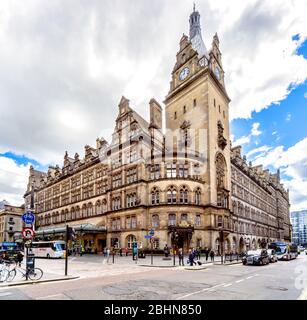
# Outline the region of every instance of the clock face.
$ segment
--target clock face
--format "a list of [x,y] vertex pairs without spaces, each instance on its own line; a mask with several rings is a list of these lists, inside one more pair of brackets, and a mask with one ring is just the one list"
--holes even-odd
[[215,72],[215,74],[218,80],[220,80],[221,76],[220,71],[218,67],[216,67]]
[[188,76],[190,72],[188,67],[186,67],[180,72],[179,77],[179,79],[182,81]]

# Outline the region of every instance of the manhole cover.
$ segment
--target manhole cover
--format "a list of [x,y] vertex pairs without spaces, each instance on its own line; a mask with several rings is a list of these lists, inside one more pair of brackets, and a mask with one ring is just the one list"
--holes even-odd
[[283,287],[279,287],[269,286],[270,287],[266,287],[273,290],[284,291],[288,291],[288,289]]

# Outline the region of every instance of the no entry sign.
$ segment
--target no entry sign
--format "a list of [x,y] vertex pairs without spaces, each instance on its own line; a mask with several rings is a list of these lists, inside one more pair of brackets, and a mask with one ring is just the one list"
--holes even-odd
[[31,240],[34,236],[34,230],[30,228],[24,228],[22,232],[23,238],[26,240]]

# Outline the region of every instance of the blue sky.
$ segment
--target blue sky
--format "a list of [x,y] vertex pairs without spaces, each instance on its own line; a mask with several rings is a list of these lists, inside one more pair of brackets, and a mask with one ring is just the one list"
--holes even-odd
[[[307,125],[306,121],[307,117],[307,80],[304,83],[293,89],[287,98],[276,104],[272,104],[267,108],[259,112],[252,112],[251,119],[236,119],[231,122],[231,131],[235,139],[235,140],[250,134],[251,128],[254,123],[260,123],[258,130],[262,133],[256,136],[251,136],[250,142],[242,145],[242,151],[246,154],[254,149],[264,146],[276,147],[281,145],[286,148],[290,147],[307,136]],[[304,41],[297,53],[307,59],[307,41]],[[253,156],[248,159],[253,161]],[[297,39],[297,35],[292,38]],[[269,167],[273,170],[272,166]]]

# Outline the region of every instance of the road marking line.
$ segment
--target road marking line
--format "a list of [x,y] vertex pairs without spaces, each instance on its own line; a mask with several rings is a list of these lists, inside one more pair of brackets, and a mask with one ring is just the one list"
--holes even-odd
[[239,283],[244,281],[246,279],[240,279],[242,280],[237,280],[236,283]]
[[246,280],[253,278],[255,276],[248,276],[250,277],[246,277]]
[[6,292],[4,293],[0,293],[0,297],[12,295],[12,293],[10,292]]
[[221,283],[223,284],[216,285],[212,287],[203,289],[199,291],[195,292],[179,297],[178,297],[174,300],[178,300],[183,299],[192,295],[200,293],[211,290],[218,287],[225,285],[225,283]]
[[55,297],[62,296],[65,294],[56,294],[54,295],[50,295],[42,297],[35,298],[37,299],[35,300],[42,300]]
[[232,283],[230,283],[223,286],[224,287],[228,287],[232,285]]

